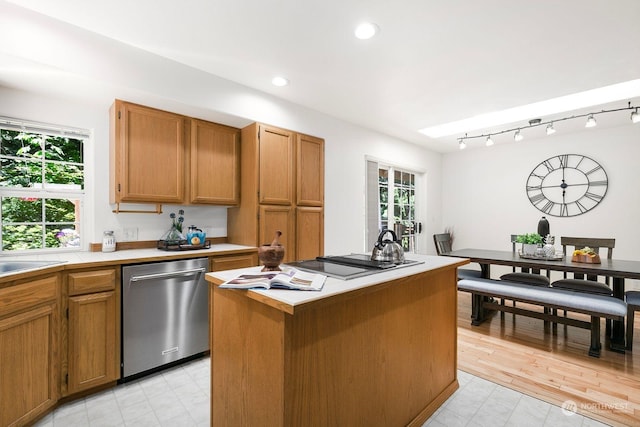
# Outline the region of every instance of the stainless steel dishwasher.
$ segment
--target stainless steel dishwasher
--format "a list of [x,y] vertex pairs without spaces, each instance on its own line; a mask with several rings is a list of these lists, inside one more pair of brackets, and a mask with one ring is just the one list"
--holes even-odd
[[176,361],[208,351],[208,289],[204,277],[208,267],[208,258],[193,259],[143,264],[122,267],[122,376],[123,380]]

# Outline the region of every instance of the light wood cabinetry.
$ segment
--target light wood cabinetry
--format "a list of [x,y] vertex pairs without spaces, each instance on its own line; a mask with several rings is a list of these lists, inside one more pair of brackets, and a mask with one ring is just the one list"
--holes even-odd
[[285,261],[313,258],[324,254],[324,140],[267,125],[255,123],[243,129],[241,136],[241,188],[242,198],[239,206],[228,210],[227,238],[232,243],[256,246],[271,242],[277,229],[282,231],[281,243],[285,246]]
[[296,134],[296,198],[296,204],[299,206],[311,206],[322,207],[324,204],[324,140],[306,135]]
[[[324,236],[324,210],[320,207],[302,207],[300,206],[296,208],[296,236]],[[321,239],[310,239],[302,237],[297,240],[297,258],[301,260],[312,259],[324,253],[323,242]]]
[[116,100],[111,108],[110,147],[110,203],[152,203],[238,205],[240,196],[239,183],[240,130],[234,128],[122,101]]
[[63,376],[66,380],[61,387],[64,396],[116,381],[119,377],[120,357],[120,342],[119,277],[118,270],[114,268],[95,270],[77,271],[66,274],[67,289],[68,319],[66,319],[67,331],[66,361],[63,365]]
[[60,289],[58,275],[54,274],[43,278],[17,282],[12,286],[0,289],[0,426],[20,426],[28,424],[55,405],[59,397],[59,346],[58,342]]
[[[294,148],[294,133],[269,126],[259,125],[257,130],[259,165],[258,169],[259,185],[259,204],[292,205],[295,188],[293,179],[295,167]],[[256,138],[253,134],[253,126],[248,131],[243,134],[243,145],[245,140],[244,135]]]
[[225,205],[238,205],[240,198],[240,179],[239,175],[240,143],[240,131],[234,128],[200,120],[192,119],[190,130],[190,179],[189,202],[194,203],[205,203]]
[[210,258],[210,271],[221,271],[241,268],[245,268],[258,265],[258,259],[257,252],[250,253],[230,255],[226,256],[218,256]]
[[180,115],[117,100],[111,108],[110,148],[111,166],[110,199],[111,203],[127,202],[180,203],[184,202],[185,151],[185,118]]

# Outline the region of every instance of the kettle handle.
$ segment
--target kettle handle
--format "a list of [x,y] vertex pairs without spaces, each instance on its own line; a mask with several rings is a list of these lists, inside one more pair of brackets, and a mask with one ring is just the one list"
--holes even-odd
[[382,238],[388,233],[391,233],[393,240],[391,241],[396,242],[397,240],[397,236],[393,230],[387,229],[383,229],[378,238],[377,242],[375,246],[379,248],[380,249],[384,246]]

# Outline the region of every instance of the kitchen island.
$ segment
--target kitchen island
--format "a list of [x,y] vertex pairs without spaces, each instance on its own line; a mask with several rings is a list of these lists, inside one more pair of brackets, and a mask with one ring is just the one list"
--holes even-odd
[[260,267],[209,273],[205,277],[212,284],[210,293],[211,405],[211,424],[218,426],[405,426],[420,426],[457,388],[456,269],[469,260],[411,254],[410,258],[424,262],[346,281],[329,277],[322,291],[257,290],[220,289],[217,285],[240,274],[259,271]]

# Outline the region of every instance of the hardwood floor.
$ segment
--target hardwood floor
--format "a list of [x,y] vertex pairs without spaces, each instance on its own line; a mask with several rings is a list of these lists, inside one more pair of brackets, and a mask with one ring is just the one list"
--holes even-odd
[[601,329],[603,333],[603,348],[599,359],[587,355],[590,338],[588,330],[558,325],[557,332],[544,333],[542,320],[505,313],[502,319],[499,312],[480,326],[470,326],[471,300],[469,293],[458,292],[458,366],[461,370],[562,407],[573,408],[579,413],[614,426],[640,426],[640,331],[636,320],[634,353],[621,354],[610,351],[604,337],[604,322]]

